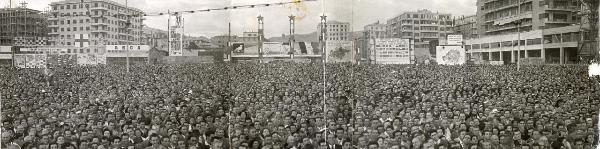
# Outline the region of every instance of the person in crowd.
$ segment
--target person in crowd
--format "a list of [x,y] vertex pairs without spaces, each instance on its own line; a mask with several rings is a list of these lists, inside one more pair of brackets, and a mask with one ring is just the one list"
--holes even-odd
[[175,149],[191,148],[198,149],[276,148],[293,149],[378,149],[397,148],[401,149],[440,148],[460,149],[481,148],[501,149],[522,148],[580,148],[584,149],[595,148],[598,144],[598,109],[600,102],[600,77],[587,77],[586,66],[549,66],[543,65],[523,66],[519,72],[513,65],[501,66],[472,65],[456,66],[422,65],[377,65],[327,64],[324,79],[322,64],[282,63],[256,64],[141,65],[133,65],[128,73],[124,66],[108,65],[77,67],[53,67],[51,76],[45,75],[43,70],[0,67],[0,94],[2,101],[2,148],[62,149],[67,148],[90,149],[120,148]]

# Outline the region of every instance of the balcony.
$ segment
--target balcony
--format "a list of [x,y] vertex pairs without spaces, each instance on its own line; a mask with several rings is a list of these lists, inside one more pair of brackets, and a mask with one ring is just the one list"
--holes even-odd
[[578,11],[578,8],[574,6],[568,6],[558,5],[554,7],[550,7],[549,5],[544,5],[543,10],[550,11],[560,11],[573,12]]
[[105,30],[97,29],[95,30],[91,30],[92,33],[105,33],[109,31],[107,30]]
[[[517,28],[517,25],[510,25],[506,27],[494,27],[491,29],[489,29],[485,32],[488,33],[502,31],[506,30],[515,29]],[[520,26],[521,28],[525,27],[532,26],[532,24],[530,21],[529,23],[523,24]]]
[[91,26],[108,26],[108,24],[107,23],[103,23],[99,22],[97,23],[92,23]]
[[568,19],[555,19],[551,20],[548,18],[544,18],[542,19],[541,19],[543,23],[556,24],[566,24],[575,23],[573,22],[568,21]]
[[108,11],[110,9],[103,7],[92,7],[89,9],[94,10],[104,10]]

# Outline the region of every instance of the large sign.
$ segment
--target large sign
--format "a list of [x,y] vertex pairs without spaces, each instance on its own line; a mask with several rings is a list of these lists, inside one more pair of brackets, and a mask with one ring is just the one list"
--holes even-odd
[[15,54],[15,64],[17,67],[24,68],[45,68],[46,66],[46,54]]
[[107,52],[122,51],[127,51],[125,50],[134,51],[148,51],[150,50],[150,46],[146,45],[106,45],[106,48]]
[[[372,52],[376,58],[375,59],[377,64],[411,64],[411,56],[413,56],[410,50],[410,39],[392,38],[385,38],[383,39],[375,39],[375,48]],[[370,47],[371,50],[373,47],[373,40],[371,40]]]
[[600,64],[598,63],[594,63],[590,65],[589,64],[588,72],[590,77],[595,76],[600,76]]
[[355,50],[352,49],[353,47],[352,41],[327,41],[326,44],[326,49],[327,47],[326,54],[326,59],[325,61],[329,63],[348,62],[356,62],[355,56],[356,54]]
[[12,46],[0,46],[0,53],[8,53],[12,52]]
[[20,51],[27,52],[44,53],[58,54],[59,53],[67,53],[68,51],[67,49],[63,48],[20,48]]
[[460,46],[437,46],[436,49],[436,59],[438,64],[443,65],[461,65],[466,63],[466,53],[465,49]]
[[463,41],[463,36],[459,34],[455,35],[447,35],[447,45],[462,45]]
[[16,46],[43,46],[47,45],[48,38],[46,37],[14,37],[14,41],[13,45]]
[[263,53],[266,55],[287,55],[290,50],[290,46],[289,45],[285,46],[280,42],[264,42],[263,45]]

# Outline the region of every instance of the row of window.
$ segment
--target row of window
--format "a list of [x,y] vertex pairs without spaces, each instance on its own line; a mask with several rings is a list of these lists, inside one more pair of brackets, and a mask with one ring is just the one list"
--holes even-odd
[[[84,5],[82,4],[64,4],[57,6],[58,5],[53,5],[52,8],[54,10],[59,10],[60,7],[60,10],[71,9],[83,9],[84,7]],[[101,7],[106,8],[111,10],[120,11],[126,11],[125,7],[120,6],[116,5],[109,4],[103,3],[93,3],[93,7]],[[90,6],[90,4],[86,4],[85,3],[85,8],[89,8]]]
[[520,42],[517,40],[511,41],[495,42],[491,43],[475,44],[469,45],[465,45],[465,49],[467,50],[474,49],[488,49],[493,48],[508,47],[519,46],[519,44],[522,45],[537,45],[542,44],[542,38],[536,38],[534,39],[520,40]]

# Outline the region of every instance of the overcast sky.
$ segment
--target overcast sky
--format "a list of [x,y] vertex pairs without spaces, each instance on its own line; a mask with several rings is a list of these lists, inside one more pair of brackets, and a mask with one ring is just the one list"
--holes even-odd
[[[232,23],[232,34],[239,35],[244,31],[257,31],[257,16],[262,15],[265,19],[265,32],[267,37],[279,36],[289,33],[289,20],[287,16],[291,14],[304,17],[296,22],[296,33],[300,34],[314,32],[320,20],[319,16],[324,13],[328,16],[328,21],[332,20],[350,22],[354,31],[362,30],[364,25],[380,21],[383,23],[390,18],[407,11],[415,11],[419,9],[428,9],[434,12],[446,13],[450,13],[457,16],[468,15],[472,15],[476,13],[476,0],[321,0],[314,2],[305,2],[301,4],[282,6],[260,7],[252,9],[242,9],[223,11],[214,11],[189,14],[184,14],[186,30],[186,34],[198,36],[212,36],[226,34],[228,30],[228,22]],[[293,0],[128,0],[129,6],[138,8],[150,14],[171,10],[176,11],[208,9],[209,8],[221,8],[227,6],[231,6],[253,4],[260,4],[278,2],[287,2]],[[167,30],[167,16],[147,16],[144,24],[150,27]],[[26,0],[29,4],[29,8],[41,10],[48,7],[51,2],[61,1],[59,0]],[[0,0],[0,7],[8,6],[8,0]],[[13,6],[25,0],[12,0]],[[124,4],[126,0],[113,0]]]

